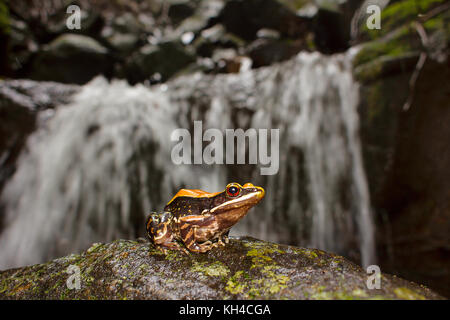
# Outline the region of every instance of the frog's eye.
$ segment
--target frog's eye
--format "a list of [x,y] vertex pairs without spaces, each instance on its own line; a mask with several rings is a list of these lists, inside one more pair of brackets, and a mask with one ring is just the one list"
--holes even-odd
[[240,195],[241,189],[240,185],[236,184],[231,184],[227,186],[226,191],[227,195],[231,197],[236,197]]

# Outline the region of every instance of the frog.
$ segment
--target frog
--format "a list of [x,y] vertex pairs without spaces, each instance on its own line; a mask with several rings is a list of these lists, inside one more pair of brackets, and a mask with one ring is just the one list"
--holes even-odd
[[212,193],[197,189],[181,189],[176,194],[166,205],[162,213],[151,213],[148,217],[146,223],[147,235],[152,242],[166,253],[170,250],[180,250],[186,253],[205,253],[216,247],[223,246],[229,243],[229,230],[247,214],[249,210],[261,201],[265,195],[265,190],[261,187],[248,183],[241,186],[239,183],[233,182],[226,185],[225,191]]

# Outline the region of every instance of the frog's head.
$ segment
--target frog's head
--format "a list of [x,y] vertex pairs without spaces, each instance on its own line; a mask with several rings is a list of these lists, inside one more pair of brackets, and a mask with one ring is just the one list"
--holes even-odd
[[211,193],[200,190],[181,189],[165,207],[165,211],[169,211],[175,214],[186,215],[215,215],[221,229],[230,228],[242,218],[245,216],[249,209],[261,201],[265,194],[264,188],[256,186],[248,182],[242,186],[237,183],[229,183],[223,192]]

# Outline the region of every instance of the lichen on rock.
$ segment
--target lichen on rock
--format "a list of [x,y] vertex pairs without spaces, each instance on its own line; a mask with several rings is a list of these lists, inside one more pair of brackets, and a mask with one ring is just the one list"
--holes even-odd
[[[308,249],[276,244],[246,237],[242,238],[232,238],[227,246],[214,249],[205,254],[186,254],[180,251],[170,251],[166,254],[144,239],[132,240],[117,240],[109,244],[95,243],[82,254],[74,254],[42,264],[7,270],[0,272],[0,299],[441,299],[441,297],[426,288],[393,276],[383,275],[381,289],[369,290],[366,285],[368,274],[360,267],[342,257],[315,249]],[[69,270],[70,266],[78,267],[80,272],[80,288],[69,289],[68,283],[73,274]]]

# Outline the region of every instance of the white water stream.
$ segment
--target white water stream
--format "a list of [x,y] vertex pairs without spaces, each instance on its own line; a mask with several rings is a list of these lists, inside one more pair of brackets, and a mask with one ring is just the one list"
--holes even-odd
[[[213,192],[222,190],[228,181],[251,182],[266,188],[266,199],[232,230],[232,235],[250,235],[266,240],[318,248],[360,258],[363,265],[374,263],[374,226],[372,221],[368,188],[363,167],[358,129],[358,85],[353,81],[349,55],[323,56],[317,53],[301,53],[294,59],[282,64],[238,74],[212,76],[199,74],[181,78],[164,85],[148,88],[140,85],[131,87],[122,81],[109,82],[100,77],[85,85],[69,105],[59,107],[51,118],[29,137],[27,150],[22,153],[15,174],[6,185],[1,199],[6,211],[5,229],[0,235],[0,269],[42,262],[49,259],[85,249],[94,242],[143,236],[145,216],[149,211],[159,211],[180,187],[199,188]],[[169,139],[173,130],[180,127],[192,129],[194,120],[203,120],[203,129],[250,128],[280,128],[279,172],[274,176],[261,176],[258,165],[174,165],[170,157],[173,144]]]

